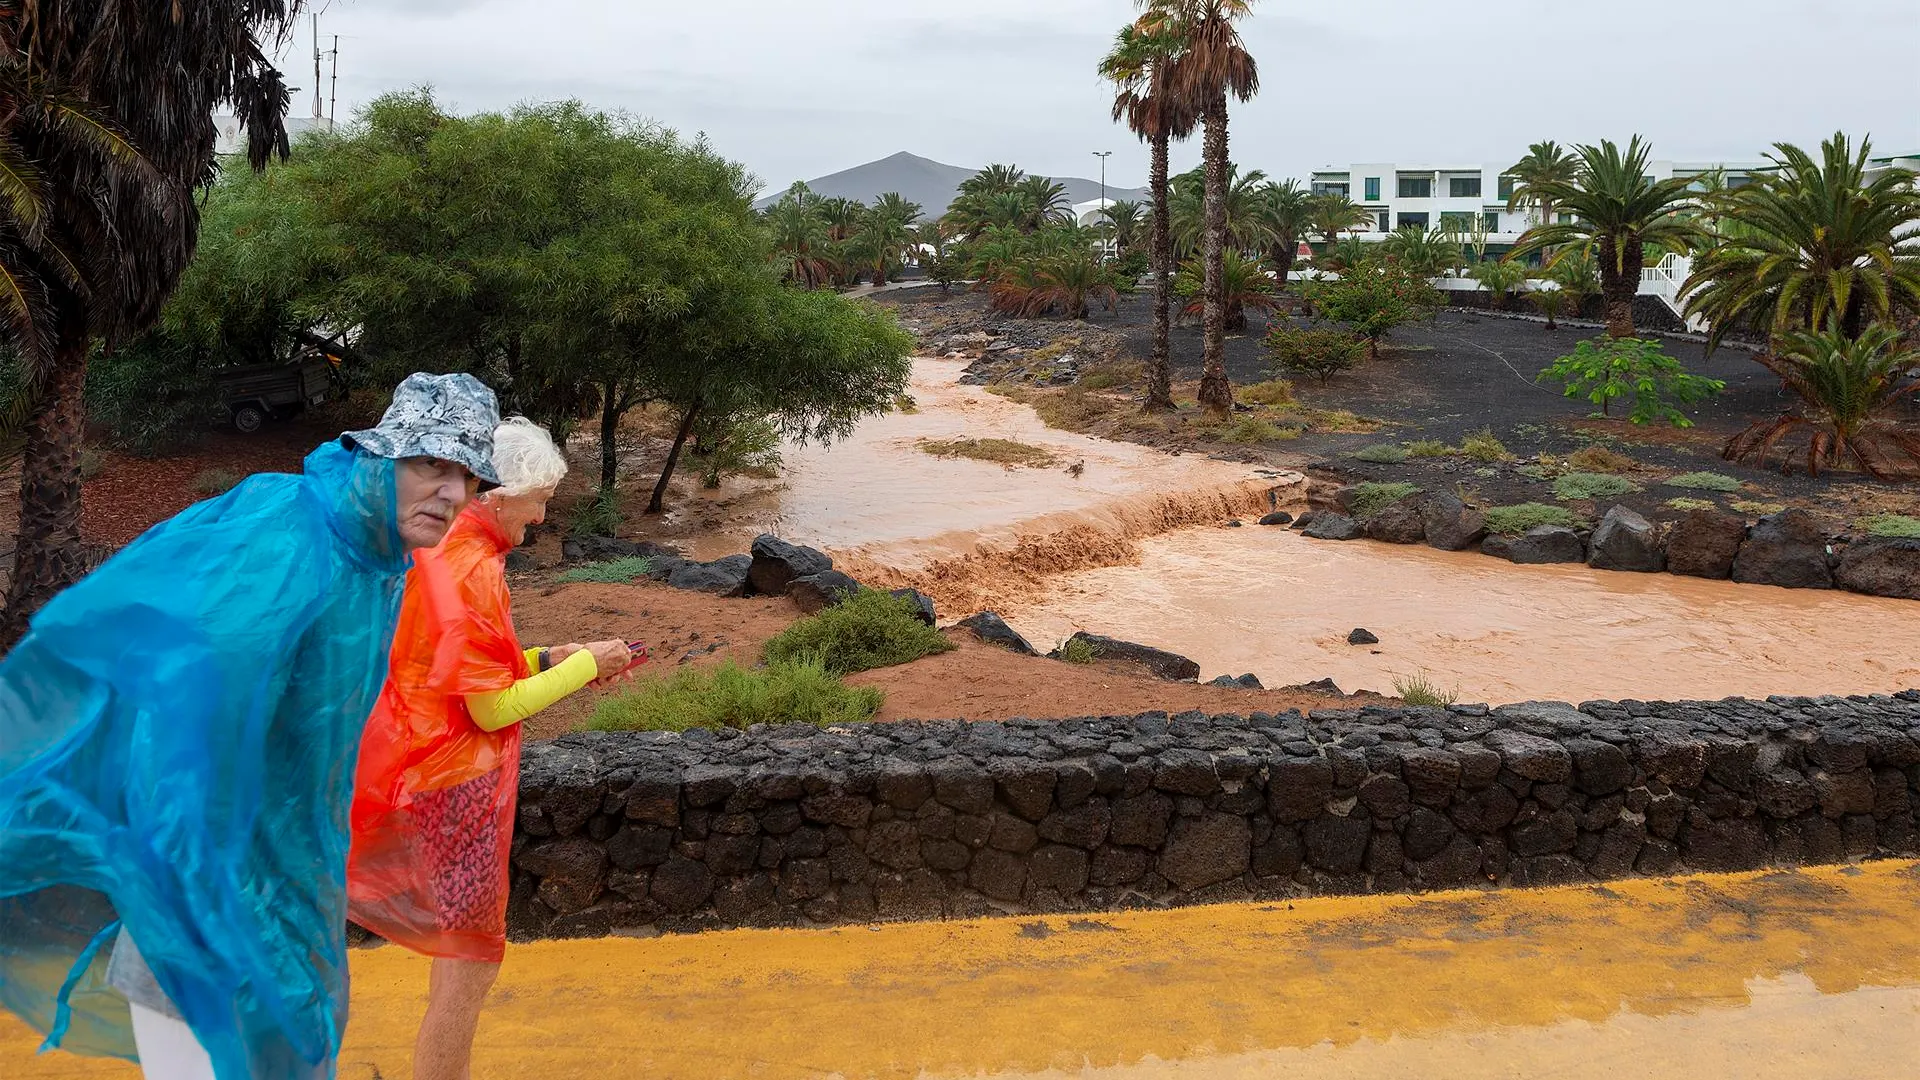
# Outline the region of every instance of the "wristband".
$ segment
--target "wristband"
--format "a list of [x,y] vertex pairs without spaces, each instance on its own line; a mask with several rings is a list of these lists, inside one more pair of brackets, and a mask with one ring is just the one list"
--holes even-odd
[[551,648],[543,647],[538,650],[537,658],[538,660],[538,672],[545,672],[551,668]]

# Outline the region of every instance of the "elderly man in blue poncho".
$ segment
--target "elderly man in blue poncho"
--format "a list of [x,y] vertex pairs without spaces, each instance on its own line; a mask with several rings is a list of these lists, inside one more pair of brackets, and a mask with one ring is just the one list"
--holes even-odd
[[331,1076],[346,1018],[345,887],[349,813],[358,739],[384,677],[410,550],[435,545],[479,487],[497,484],[490,457],[498,413],[493,394],[469,375],[410,376],[379,425],[313,451],[302,475],[261,475],[156,527],[48,605],[0,667],[0,1003],[46,1033],[49,1047],[140,1059],[149,1077],[270,1080]]

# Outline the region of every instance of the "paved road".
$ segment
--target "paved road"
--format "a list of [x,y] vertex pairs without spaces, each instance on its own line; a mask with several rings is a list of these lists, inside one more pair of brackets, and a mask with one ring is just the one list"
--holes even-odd
[[[1814,1080],[1912,1075],[1920,1046],[1920,862],[1885,862],[1845,868],[1634,882],[1571,889],[1315,900],[1081,917],[1018,918],[816,931],[744,931],[643,940],[550,943],[513,949],[481,1031],[476,1080],[643,1077],[662,1080],[848,1078],[1370,1078],[1397,1077],[1700,1080]],[[354,1017],[340,1074],[349,1080],[403,1080],[427,978],[423,962],[394,948],[354,955]],[[30,1053],[34,1042],[21,1027],[0,1020],[0,1074],[12,1080],[133,1076],[131,1066]]]

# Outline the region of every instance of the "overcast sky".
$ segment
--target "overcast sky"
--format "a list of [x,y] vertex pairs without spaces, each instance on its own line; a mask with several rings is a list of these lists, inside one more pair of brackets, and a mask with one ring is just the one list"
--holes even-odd
[[[1129,0],[858,0],[313,0],[325,48],[340,34],[339,115],[387,90],[431,83],[444,103],[462,112],[503,108],[520,101],[568,98],[635,113],[689,133],[703,132],[773,189],[904,150],[960,166],[1010,161],[1036,173],[1096,176],[1095,150],[1113,150],[1108,179],[1131,187],[1145,182],[1146,149],[1108,117],[1112,94],[1093,69],[1135,7]],[[1233,159],[1280,176],[1353,161],[1510,162],[1533,140],[1649,136],[1660,159],[1751,159],[1777,139],[1812,145],[1835,129],[1872,134],[1879,151],[1920,151],[1920,0],[1342,0],[1262,0],[1242,32],[1263,76],[1259,96],[1232,112]],[[305,24],[287,59],[297,115],[311,112],[311,45]],[[1199,139],[1173,150],[1176,171],[1198,161]]]

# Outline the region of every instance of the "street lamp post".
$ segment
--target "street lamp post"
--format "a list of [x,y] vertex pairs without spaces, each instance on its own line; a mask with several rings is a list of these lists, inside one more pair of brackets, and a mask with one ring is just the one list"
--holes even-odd
[[[1100,159],[1100,193],[1097,213],[1104,214],[1106,207],[1106,190],[1105,173],[1107,158],[1114,152],[1110,151],[1096,151],[1092,154]],[[1103,236],[1102,251],[1103,261],[1108,256],[1107,243]]]

